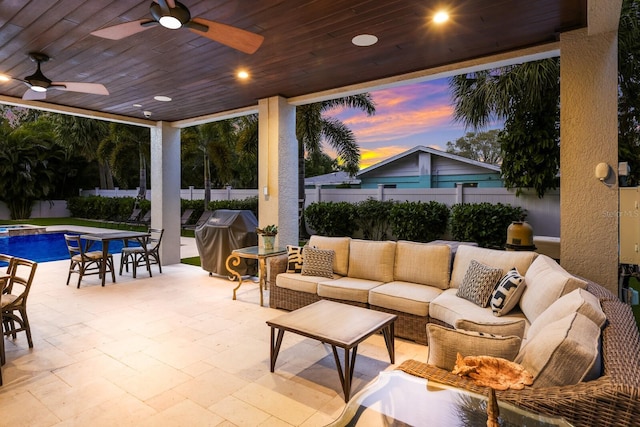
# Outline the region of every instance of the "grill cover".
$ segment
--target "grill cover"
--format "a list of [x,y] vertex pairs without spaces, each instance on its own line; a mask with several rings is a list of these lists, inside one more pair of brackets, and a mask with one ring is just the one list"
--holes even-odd
[[[234,249],[257,245],[257,236],[255,229],[259,225],[255,216],[251,210],[228,210],[223,209],[214,211],[210,219],[195,230],[195,239],[201,262],[201,267],[205,270],[220,275],[230,276],[231,274],[226,267],[226,260]],[[241,259],[241,263],[236,270],[242,275],[255,275],[257,270],[256,261],[252,260]]]

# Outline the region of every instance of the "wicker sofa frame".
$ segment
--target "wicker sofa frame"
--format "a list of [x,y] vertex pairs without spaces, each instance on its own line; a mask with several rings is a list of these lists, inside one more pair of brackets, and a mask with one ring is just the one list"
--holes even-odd
[[[640,424],[640,341],[637,325],[630,306],[620,301],[606,289],[592,282],[588,282],[588,290],[599,298],[607,319],[602,335],[602,376],[595,380],[574,385],[558,387],[530,388],[519,390],[496,391],[497,398],[538,413],[562,417],[575,426],[634,426]],[[414,360],[407,360],[397,368],[410,374],[482,394],[487,394],[486,388],[476,386],[472,381],[426,363]]]
[[[630,307],[605,288],[587,279],[587,290],[599,299],[607,319],[602,335],[601,359],[602,363],[602,376],[595,380],[564,387],[530,388],[523,390],[495,391],[498,399],[510,402],[531,411],[554,416],[560,416],[576,426],[631,426],[640,424],[640,337],[634,316]],[[275,286],[275,276],[286,269],[286,256],[272,259],[269,277],[270,285],[270,307],[293,310],[322,299],[318,295],[282,288]],[[475,385],[472,381],[426,363],[408,359],[397,368],[410,374],[486,395],[486,389]],[[407,314],[378,307],[369,308],[390,312],[399,316],[395,326],[395,336],[426,344],[426,322],[444,324],[435,319]]]

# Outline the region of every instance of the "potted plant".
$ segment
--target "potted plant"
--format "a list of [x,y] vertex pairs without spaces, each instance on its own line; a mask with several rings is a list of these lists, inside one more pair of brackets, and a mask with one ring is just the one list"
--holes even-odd
[[261,228],[256,228],[256,233],[262,236],[264,248],[268,250],[272,250],[274,246],[275,237],[278,233],[278,229],[277,225],[271,224]]

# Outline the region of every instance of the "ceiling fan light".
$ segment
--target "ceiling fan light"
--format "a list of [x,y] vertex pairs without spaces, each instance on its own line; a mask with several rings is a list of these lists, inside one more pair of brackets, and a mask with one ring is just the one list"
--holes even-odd
[[159,23],[164,27],[170,29],[178,29],[182,26],[182,22],[177,18],[173,16],[163,16],[159,19]]
[[46,92],[47,90],[47,88],[42,86],[35,85],[31,85],[30,89],[36,92]]

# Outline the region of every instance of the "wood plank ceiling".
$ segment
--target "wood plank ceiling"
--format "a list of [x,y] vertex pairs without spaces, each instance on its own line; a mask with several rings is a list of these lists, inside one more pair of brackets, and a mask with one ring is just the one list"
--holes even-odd
[[[55,81],[72,81],[104,84],[111,94],[106,96],[49,90],[46,102],[139,118],[143,117],[142,110],[152,111],[154,120],[175,121],[255,105],[258,99],[279,95],[289,98],[393,76],[497,53],[555,42],[561,32],[586,26],[587,0],[451,0],[447,2],[451,15],[450,24],[437,28],[429,21],[441,0],[182,0],[193,16],[224,23],[263,35],[266,39],[256,53],[248,55],[184,29],[170,30],[158,27],[115,41],[92,36],[91,31],[121,23],[149,17],[150,0],[0,0],[0,72],[15,78],[22,78],[33,73],[36,64],[27,57],[31,51],[43,52],[53,58],[41,67],[45,75]],[[0,95],[21,98],[27,87],[15,80],[0,84]],[[361,33],[375,34],[380,41],[371,47],[356,47],[350,42],[353,37]],[[239,81],[234,75],[242,67],[252,76],[246,81]],[[173,102],[159,102],[152,98],[157,95],[170,96]]]

